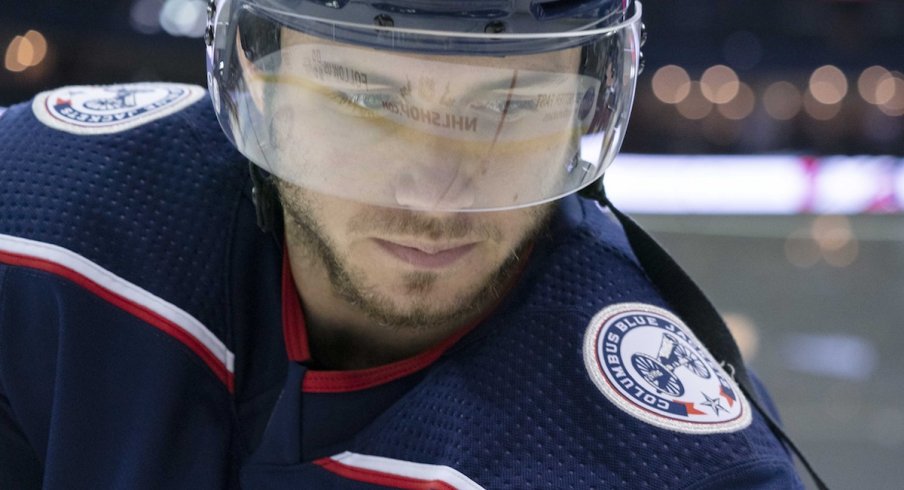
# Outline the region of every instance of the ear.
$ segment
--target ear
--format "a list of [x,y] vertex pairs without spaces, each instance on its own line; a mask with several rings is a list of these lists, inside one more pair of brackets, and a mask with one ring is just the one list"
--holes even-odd
[[242,79],[247,90],[250,95],[255,106],[259,112],[263,112],[264,108],[264,88],[265,80],[262,74],[251,60],[247,56],[241,44],[241,33],[237,32],[235,49],[237,58],[242,71]]

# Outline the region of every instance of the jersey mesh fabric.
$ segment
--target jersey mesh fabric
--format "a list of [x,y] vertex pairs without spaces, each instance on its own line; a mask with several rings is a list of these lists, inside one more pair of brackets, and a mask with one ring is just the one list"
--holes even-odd
[[176,114],[121,133],[91,136],[69,134],[46,127],[33,116],[30,103],[14,106],[0,120],[0,146],[4,163],[0,168],[0,233],[56,244],[88,259],[188,311],[207,326],[223,325],[222,275],[231,221],[246,169],[218,127],[208,100],[204,99]]
[[[425,380],[356,440],[355,451],[405,459],[417,454],[417,461],[442,462],[465,473],[486,488],[542,488],[575,489],[623,487],[638,488],[680,488],[700,482],[727,469],[773,459],[785,465],[784,451],[758,417],[750,428],[730,434],[694,435],[665,430],[643,423],[612,405],[592,384],[583,366],[582,348],[584,331],[592,315],[609,304],[628,301],[662,305],[662,300],[632,260],[615,247],[600,244],[597,229],[615,231],[602,215],[590,218],[597,226],[580,228],[557,242],[557,246],[533,261],[546,262],[543,273],[528,273],[508,306],[455,349]],[[587,213],[600,213],[591,205],[586,206]]]

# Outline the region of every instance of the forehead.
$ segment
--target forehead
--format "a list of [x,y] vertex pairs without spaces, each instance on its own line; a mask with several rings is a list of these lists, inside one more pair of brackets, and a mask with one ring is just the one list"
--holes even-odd
[[514,69],[556,73],[576,73],[581,63],[581,48],[577,48],[524,55],[502,56],[476,56],[425,54],[388,51],[342,43],[325,38],[308,35],[288,28],[283,28],[281,32],[282,48],[295,46],[316,45],[328,53],[331,46],[337,51],[341,51],[347,62],[359,62],[374,66],[384,66],[389,69],[398,68],[407,64],[417,65],[419,61],[440,62],[452,65],[461,65],[479,67],[488,67],[500,69]]

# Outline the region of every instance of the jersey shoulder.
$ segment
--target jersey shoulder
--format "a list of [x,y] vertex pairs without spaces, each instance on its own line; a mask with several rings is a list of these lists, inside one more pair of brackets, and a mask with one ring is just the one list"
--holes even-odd
[[160,83],[140,83],[104,86],[71,86],[40,93],[32,101],[10,107],[0,118],[0,247],[8,253],[35,254],[46,260],[48,253],[101,270],[107,275],[130,282],[190,312],[206,324],[212,322],[222,298],[215,296],[220,289],[237,209],[247,206],[247,164],[224,136],[204,89],[191,85]]
[[[517,289],[501,309],[446,356],[443,362],[385,418],[358,440],[380,445],[379,454],[403,460],[408,452],[454,467],[486,488],[682,488],[750,482],[774,484],[775,489],[798,485],[788,455],[744,397],[736,383],[665,303],[635,260],[617,224],[593,203],[573,200],[579,204],[571,220],[559,217],[567,226],[553,230],[545,244],[538,245]],[[461,449],[454,462],[442,451],[451,446]],[[427,435],[419,439],[404,436],[421,430]],[[365,453],[370,447],[354,448]]]

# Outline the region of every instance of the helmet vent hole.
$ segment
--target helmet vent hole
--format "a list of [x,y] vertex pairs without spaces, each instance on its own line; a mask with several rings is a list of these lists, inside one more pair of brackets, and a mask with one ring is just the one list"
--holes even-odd
[[375,26],[386,27],[394,27],[394,22],[393,18],[385,14],[381,14],[374,17],[373,21]]
[[500,21],[492,21],[487,23],[484,29],[484,33],[496,34],[503,33],[507,30],[505,23]]
[[[579,17],[583,15],[594,13],[593,17],[600,18],[601,14],[601,8],[606,3],[598,0],[536,0],[531,3],[530,9],[535,18],[539,20],[550,20],[568,17]],[[622,2],[611,2],[613,4]]]

